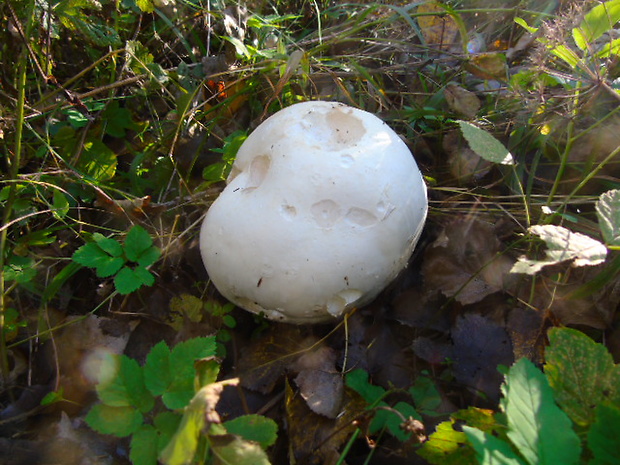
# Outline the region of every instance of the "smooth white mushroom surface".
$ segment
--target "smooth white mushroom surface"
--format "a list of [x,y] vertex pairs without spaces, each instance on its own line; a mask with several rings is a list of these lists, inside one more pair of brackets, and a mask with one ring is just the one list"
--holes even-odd
[[270,319],[295,323],[316,323],[334,319],[350,309],[370,302],[405,267],[422,230],[427,212],[426,188],[421,174],[408,147],[385,122],[370,113],[338,103],[316,101],[296,104],[277,112],[257,127],[241,146],[224,190],[208,210],[201,229],[200,242],[202,257],[210,278],[222,295],[240,307],[255,313],[263,312]]

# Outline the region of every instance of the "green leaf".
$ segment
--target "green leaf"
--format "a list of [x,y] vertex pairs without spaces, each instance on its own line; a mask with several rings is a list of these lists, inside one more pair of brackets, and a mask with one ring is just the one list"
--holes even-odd
[[432,380],[427,376],[418,376],[413,386],[409,390],[417,410],[426,413],[434,413],[437,408],[441,405],[442,400],[440,394]]
[[176,432],[168,444],[161,453],[159,458],[165,465],[185,465],[191,463],[197,449],[199,438],[202,432],[207,426],[207,417],[211,418],[218,402],[223,388],[227,385],[234,385],[238,384],[238,379],[219,382],[209,385],[202,388],[195,394],[184,410],[183,417]]
[[147,231],[139,225],[135,225],[129,231],[125,239],[124,245],[125,253],[128,259],[134,262],[137,262],[143,252],[144,252],[152,246],[153,242],[151,237]]
[[581,50],[586,51],[593,43],[597,39],[607,32],[612,31],[618,21],[620,21],[620,0],[611,0],[600,4],[591,9],[585,16],[580,25],[572,31],[574,40],[576,44]]
[[386,391],[382,388],[369,383],[368,373],[364,370],[360,369],[354,369],[346,375],[346,385],[361,395],[364,400],[371,406],[372,406],[378,401],[385,396]]
[[511,154],[500,141],[487,132],[468,122],[459,120],[458,123],[462,132],[470,147],[477,155],[484,159],[493,163],[497,163],[506,165],[510,165],[514,164],[513,158]]
[[512,449],[508,443],[499,439],[492,435],[468,426],[463,426],[463,430],[476,453],[479,465],[526,465]]
[[130,452],[129,457],[133,465],[157,465],[157,457],[158,435],[154,427],[150,425],[143,425],[140,429],[133,434],[130,444]]
[[244,440],[238,437],[226,435],[228,436],[213,436],[209,438],[211,448],[214,458],[214,465],[270,465],[267,455],[259,445]]
[[435,432],[430,435],[429,439],[417,450],[417,454],[429,462],[434,465],[475,465],[478,463],[476,459],[474,451],[467,439],[465,433],[453,429],[454,421],[445,421],[438,425]]
[[620,445],[619,441],[620,435],[620,409],[616,407],[605,405],[599,405],[596,410],[596,420],[588,433],[588,445],[593,454],[594,459],[589,462],[590,465],[616,465],[620,463]]
[[53,209],[53,216],[58,219],[64,218],[67,214],[69,210],[69,203],[66,196],[61,190],[55,189],[53,192],[53,201],[52,205]]
[[137,262],[140,266],[145,268],[151,265],[157,261],[161,255],[161,252],[159,248],[153,246],[144,251],[138,258]]
[[156,396],[162,395],[166,390],[172,381],[172,370],[170,364],[170,350],[165,341],[161,341],[150,350],[147,356],[144,370],[145,384],[151,393]]
[[216,344],[214,336],[196,338],[180,343],[171,351],[163,341],[153,347],[147,357],[145,368],[145,383],[152,394],[161,395],[165,405],[172,410],[185,407],[194,395],[194,383],[196,375],[196,370],[194,364],[196,360],[215,356]]
[[96,243],[100,248],[113,257],[123,257],[123,251],[122,247],[118,241],[114,239],[105,236],[99,233],[94,233],[93,238]]
[[278,426],[273,420],[260,415],[251,414],[249,415],[244,415],[223,423],[224,426],[229,433],[239,436],[246,440],[253,441],[259,443],[261,447],[266,448],[274,444],[277,439]]
[[377,414],[386,412],[385,422],[385,426],[394,437],[401,441],[405,441],[410,438],[411,433],[402,428],[403,422],[403,416],[406,420],[411,418],[416,419],[421,421],[422,419],[413,406],[404,402],[399,402],[390,410],[378,410]]
[[138,266],[133,269],[125,265],[114,278],[114,283],[116,288],[119,293],[125,295],[135,291],[143,285],[151,286],[155,280],[153,275],[145,268]]
[[172,438],[180,425],[182,419],[181,415],[168,411],[163,411],[155,417],[153,422],[160,436],[159,437],[157,453],[159,454],[165,448]]
[[117,407],[101,404],[95,404],[86,416],[86,421],[89,426],[96,431],[103,434],[107,434],[119,437],[126,437],[137,431],[143,423],[143,416],[139,411],[132,407]]
[[605,242],[609,245],[620,246],[620,190],[610,190],[600,196],[596,204],[596,211],[600,228]]
[[578,463],[581,452],[580,440],[572,428],[572,424],[568,416],[555,404],[553,392],[545,376],[528,359],[521,359],[512,366],[509,370],[506,383],[503,387],[504,393],[503,406],[507,417],[508,427],[507,435],[520,453],[530,465],[558,464],[569,465]]
[[554,391],[556,400],[559,404],[575,423],[586,428],[595,421],[595,407],[603,403],[609,403],[620,409],[620,366],[614,364],[612,357],[604,346],[596,343],[584,334],[574,329],[562,328],[551,328],[548,333],[550,344],[546,351],[546,358],[545,371],[550,384]]
[[145,13],[152,13],[154,10],[154,5],[152,0],[136,0],[136,4],[140,9],[142,11]]
[[121,107],[117,100],[112,100],[102,113],[101,118],[106,121],[105,128],[105,133],[113,137],[122,138],[126,136],[126,130],[135,130],[139,128],[137,124],[133,122],[130,111],[127,108]]
[[101,278],[112,276],[120,270],[125,262],[123,258],[119,257],[112,257],[95,242],[91,242],[82,246],[73,254],[72,258],[74,262],[87,267],[95,268],[97,276]]
[[21,285],[29,282],[36,276],[37,271],[35,267],[35,263],[33,259],[29,257],[24,257],[16,255],[11,255],[4,267],[4,279],[7,281],[14,281]]
[[83,151],[77,164],[77,168],[82,171],[85,175],[92,177],[96,181],[107,181],[115,176],[117,164],[117,158],[115,153],[100,140],[87,140],[83,146]]
[[532,275],[540,271],[543,267],[571,260],[573,266],[593,266],[603,263],[607,255],[607,248],[598,241],[580,233],[575,233],[561,226],[549,225],[535,225],[528,229],[531,233],[539,236],[546,244],[545,258],[541,260],[529,259],[524,256],[520,257],[511,270],[512,273],[523,273]]
[[116,373],[97,385],[97,391],[99,398],[105,405],[117,407],[128,406],[135,407],[144,413],[149,411],[153,408],[154,402],[152,395],[148,392],[144,383],[143,371],[139,364],[134,360],[124,355],[116,356],[116,364],[117,369]]

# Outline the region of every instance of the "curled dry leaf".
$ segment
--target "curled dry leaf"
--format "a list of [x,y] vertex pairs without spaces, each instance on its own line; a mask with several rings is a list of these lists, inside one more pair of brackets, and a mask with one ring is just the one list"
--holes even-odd
[[547,246],[543,260],[529,259],[524,256],[519,258],[518,262],[512,267],[511,272],[516,273],[534,274],[540,271],[543,267],[569,261],[576,267],[597,265],[603,263],[607,255],[607,248],[600,242],[580,233],[575,233],[561,226],[549,225],[536,225],[531,227],[529,231],[544,240]]
[[448,297],[453,297],[459,302],[466,305],[478,302],[487,296],[510,286],[512,279],[509,274],[513,261],[500,253],[500,242],[495,233],[493,225],[471,217],[463,217],[450,221],[434,243],[427,249],[423,265],[424,281],[430,289],[438,289]]

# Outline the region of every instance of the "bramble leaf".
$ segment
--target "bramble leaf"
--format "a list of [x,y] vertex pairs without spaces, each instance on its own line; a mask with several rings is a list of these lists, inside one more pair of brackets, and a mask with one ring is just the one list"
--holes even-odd
[[[80,247],[72,256],[73,261],[81,265],[88,267],[95,268],[98,277],[103,278],[111,276],[118,272],[122,267],[125,261],[122,257],[113,257],[100,247],[98,243],[94,242],[90,242]],[[107,242],[106,246],[110,244]]]
[[479,465],[526,465],[512,449],[508,443],[488,433],[486,433],[478,429],[467,426],[463,426],[463,430],[476,453]]
[[142,425],[142,427],[133,434],[130,444],[130,452],[129,457],[133,465],[157,465],[158,435],[156,429],[151,425]]
[[95,404],[86,416],[86,422],[94,430],[103,434],[108,434],[120,437],[125,437],[130,435],[138,430],[142,424],[143,420],[142,414],[136,409],[132,407],[117,407],[101,404]]
[[278,425],[271,419],[260,415],[250,414],[238,417],[223,424],[227,432],[241,437],[245,439],[259,443],[261,447],[266,448],[274,444],[277,439]]
[[533,363],[526,359],[521,359],[512,366],[509,370],[506,383],[503,387],[504,395],[502,405],[507,417],[508,427],[507,436],[530,465],[549,464],[562,464],[567,465],[576,464],[579,460],[581,449],[579,438],[572,428],[571,420],[555,403],[552,389],[543,373],[535,367]]
[[109,376],[107,381],[101,382],[97,385],[97,391],[99,398],[105,405],[118,407],[125,406],[130,406],[135,407],[142,412],[148,412],[153,408],[154,400],[150,393],[147,390],[144,381],[143,370],[135,360],[123,355],[108,359],[117,366],[116,374]]
[[147,356],[144,370],[145,384],[151,393],[156,396],[161,395],[165,392],[172,380],[172,370],[170,364],[170,350],[165,341],[161,341],[150,350]]
[[591,465],[615,465],[620,463],[620,448],[618,445],[618,438],[620,438],[620,408],[602,404],[597,407],[596,412],[596,420],[588,433],[588,445],[593,454],[594,458],[588,463]]
[[608,403],[620,408],[620,365],[615,365],[612,356],[603,345],[596,343],[586,335],[576,330],[567,328],[551,328],[548,333],[550,344],[546,351],[545,373],[555,394],[555,398],[558,403],[576,424],[587,428],[595,419],[595,406],[604,403]]
[[124,245],[125,253],[128,259],[137,263],[141,255],[153,245],[153,242],[151,237],[147,231],[139,225],[135,225],[129,231],[125,239]]
[[116,288],[119,293],[125,295],[135,291],[143,285],[151,286],[155,280],[153,275],[149,271],[142,267],[138,266],[133,269],[125,265],[114,278],[114,283]]

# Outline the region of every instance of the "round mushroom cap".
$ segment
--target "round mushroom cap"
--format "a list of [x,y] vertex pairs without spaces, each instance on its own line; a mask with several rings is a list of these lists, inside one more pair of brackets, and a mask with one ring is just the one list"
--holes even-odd
[[425,183],[414,159],[406,145],[386,123],[370,113],[335,102],[314,101],[295,104],[276,113],[259,125],[240,147],[225,189],[208,210],[201,229],[200,242],[202,257],[210,278],[222,295],[240,307],[274,320],[296,323],[316,323],[332,320],[350,309],[366,304],[376,297],[406,265],[423,228],[428,208]]

